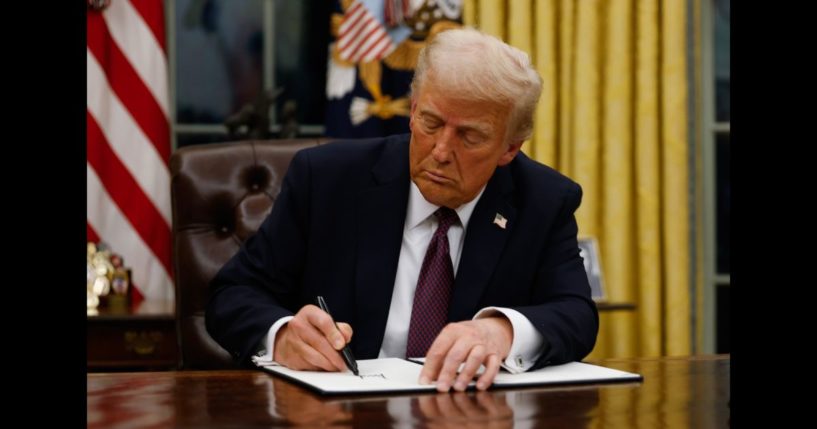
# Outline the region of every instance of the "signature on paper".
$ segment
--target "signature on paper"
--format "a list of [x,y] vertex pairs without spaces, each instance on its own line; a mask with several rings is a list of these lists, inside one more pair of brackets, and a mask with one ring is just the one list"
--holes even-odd
[[374,378],[379,377],[385,380],[386,379],[387,379],[384,374],[380,373],[376,373],[378,374],[362,374],[358,376],[362,379],[362,380],[366,378]]

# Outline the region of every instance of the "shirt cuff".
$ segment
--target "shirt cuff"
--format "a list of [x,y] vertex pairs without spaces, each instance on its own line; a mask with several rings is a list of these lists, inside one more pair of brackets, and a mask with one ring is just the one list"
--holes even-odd
[[539,333],[530,321],[518,311],[509,308],[497,307],[486,307],[478,312],[473,318],[473,320],[494,316],[498,313],[502,314],[511,322],[513,333],[513,340],[507,358],[501,363],[501,367],[512,373],[521,373],[526,371],[532,367],[540,356],[545,346],[545,340],[541,333]]
[[261,343],[261,347],[262,347],[256,355],[252,357],[252,361],[258,366],[262,366],[279,365],[273,360],[274,352],[275,337],[280,328],[295,316],[286,316],[277,320],[270,328],[266,336]]

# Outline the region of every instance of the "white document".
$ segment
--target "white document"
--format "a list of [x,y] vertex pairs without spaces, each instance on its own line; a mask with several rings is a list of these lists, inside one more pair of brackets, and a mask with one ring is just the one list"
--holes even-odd
[[[262,369],[279,375],[323,394],[350,394],[425,391],[436,391],[435,384],[422,385],[417,382],[422,368],[421,364],[398,358],[386,358],[384,359],[358,360],[359,377],[350,372],[300,371],[274,365],[260,365]],[[642,375],[579,362],[572,362],[562,365],[550,366],[534,371],[517,374],[512,374],[500,371],[494,381],[492,388],[557,384],[573,384],[607,382],[641,381]],[[468,389],[473,389],[476,382],[471,382]]]

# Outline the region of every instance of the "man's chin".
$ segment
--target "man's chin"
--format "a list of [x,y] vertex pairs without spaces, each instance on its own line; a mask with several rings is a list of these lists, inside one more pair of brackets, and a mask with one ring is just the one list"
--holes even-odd
[[455,208],[459,206],[458,199],[449,192],[444,186],[431,182],[426,181],[418,185],[418,188],[425,199],[432,204],[440,206],[445,206],[451,208]]

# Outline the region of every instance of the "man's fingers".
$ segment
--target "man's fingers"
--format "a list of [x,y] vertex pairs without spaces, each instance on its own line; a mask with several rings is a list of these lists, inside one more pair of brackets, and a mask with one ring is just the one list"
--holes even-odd
[[[478,379],[477,386],[478,390],[485,390],[491,385],[499,370],[501,357],[505,355],[512,339],[512,331],[509,335],[504,329],[494,329],[499,322],[510,323],[498,318],[454,323],[447,325],[429,348],[419,381],[422,385],[437,380],[437,391],[446,392],[452,387],[458,391],[464,391],[475,377],[481,365],[485,366],[485,371]],[[506,327],[500,323],[500,328]]]
[[287,323],[277,334],[275,354],[275,360],[289,368],[300,370],[313,370],[317,369],[330,370],[334,370],[332,364],[318,352],[300,338],[297,333],[297,321],[294,327]]
[[303,308],[311,307],[315,309],[314,311],[309,311],[306,315],[310,324],[319,330],[335,350],[340,350],[345,346],[346,342],[344,336],[338,328],[330,315],[316,307],[311,305]]
[[293,369],[320,369],[328,371],[346,371],[346,366],[339,352],[351,339],[352,333],[352,327],[345,323],[340,323],[336,326],[330,315],[314,305],[306,305],[288,322],[277,333],[275,343],[275,361]]
[[459,391],[464,391],[475,376],[480,367],[487,357],[485,347],[480,344],[476,344],[470,351],[465,362],[462,367],[453,388]]
[[449,348],[452,343],[451,338],[441,333],[435,340],[430,347],[425,357],[426,358],[420,374],[419,383],[422,384],[428,384],[437,379],[439,371],[442,367]]
[[297,369],[321,369],[327,371],[337,371],[338,369],[334,363],[327,359],[327,357],[307,344],[301,344],[301,347],[298,347],[296,353],[309,367],[303,368],[294,368]]
[[500,358],[495,354],[490,354],[487,359],[484,365],[486,367],[485,371],[479,378],[476,385],[478,390],[484,391],[492,384],[500,368]]
[[[453,386],[461,365],[466,359],[470,351],[472,344],[468,341],[456,341],[449,350],[443,361],[443,365],[437,376],[437,390],[440,392],[447,392]],[[462,388],[455,386],[457,390],[464,390],[468,383],[466,382]]]
[[[302,351],[306,352],[307,347],[313,349],[331,363],[331,367],[319,366],[320,368],[332,371],[343,371],[346,367],[338,351],[330,344],[328,339],[319,331],[313,327],[305,330],[297,331],[300,339],[306,347]],[[311,362],[316,362],[315,358],[310,359],[305,357],[305,359]]]
[[[330,316],[315,306],[307,305],[300,310],[293,319],[288,322],[293,334],[298,338],[293,338],[293,342],[300,340],[301,344],[298,348],[298,352],[304,353],[308,353],[307,346],[322,355],[323,359],[318,358],[311,354],[308,356],[302,356],[303,359],[313,364],[318,368],[330,371],[341,371],[345,370],[345,365],[340,355],[327,338],[324,333],[317,324],[329,322],[338,336],[341,336],[340,332],[335,328]],[[327,360],[330,364],[328,367],[323,360]]]
[[345,340],[345,343],[348,344],[351,340],[353,333],[351,326],[347,323],[342,322],[338,322],[337,324],[339,329],[341,332]]

